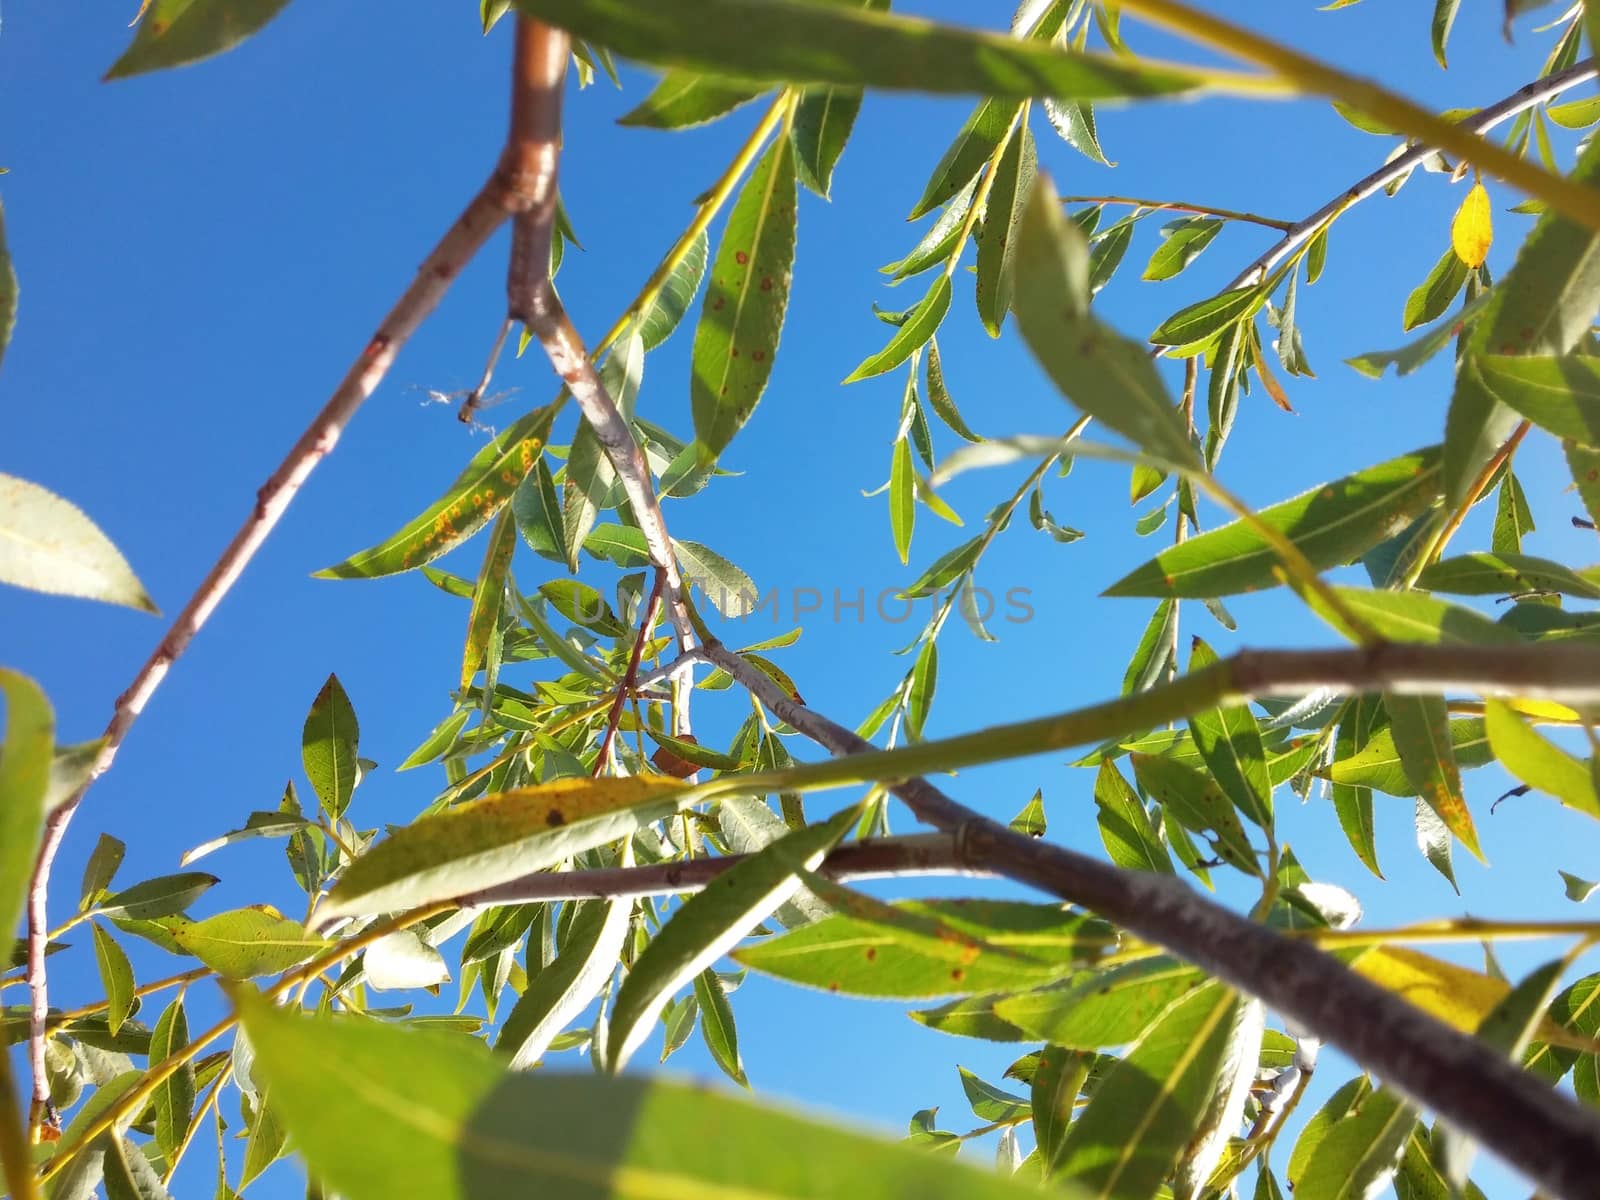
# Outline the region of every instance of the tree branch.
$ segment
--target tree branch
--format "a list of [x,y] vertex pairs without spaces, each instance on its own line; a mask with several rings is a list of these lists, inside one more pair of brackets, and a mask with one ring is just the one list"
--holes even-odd
[[[563,900],[612,899],[685,894],[702,890],[727,870],[750,857],[745,853],[683,860],[638,867],[539,873],[457,897],[453,903],[463,908]],[[816,873],[840,882],[920,875],[988,876],[995,873],[965,861],[956,838],[948,834],[927,834],[866,840],[839,847],[824,860]]]
[[31,992],[29,1055],[33,1071],[32,1129],[49,1113],[54,1126],[44,1062],[44,1036],[49,1011],[45,946],[48,883],[51,867],[69,823],[89,786],[110,768],[123,740],[159,685],[254,556],[316,466],[331,453],[355,412],[383,379],[404,344],[438,305],[450,284],[503,221],[537,201],[537,187],[553,169],[555,147],[526,85],[560,42],[561,66],[565,66],[566,39],[518,28],[510,132],[492,174],[421,265],[415,278],[381,322],[326,404],[258,492],[254,509],[186,604],[129,687],[118,699],[87,783],[48,816],[28,895],[28,976]]
[[653,587],[648,600],[625,674],[619,685],[609,713],[593,772],[597,778],[604,773],[625,702],[635,688],[643,649],[656,622],[664,580],[664,573],[657,569]]
[[[1281,240],[1242,271],[1224,290],[1232,290],[1261,280],[1311,238],[1325,224],[1348,208],[1374,195],[1416,168],[1436,150],[1431,144],[1419,143],[1350,186],[1309,216],[1289,227]],[[1460,123],[1460,128],[1480,136],[1527,110],[1547,101],[1573,87],[1596,78],[1596,61],[1592,58],[1530,83],[1495,104],[1483,108]]]
[[[1559,1196],[1589,1195],[1600,1150],[1600,1117],[1537,1080],[1488,1046],[1443,1024],[1309,945],[1289,939],[1202,896],[1174,876],[1128,871],[1058,845],[1023,836],[976,813],[918,777],[889,787],[919,819],[955,836],[964,863],[992,870],[1088,909],[1232,984],[1329,1042]],[[1241,698],[1281,685],[1333,684],[1354,691],[1409,681],[1397,664],[1411,667],[1409,682],[1437,685],[1446,654],[1436,647],[1383,646],[1359,651],[1306,652],[1289,655],[1241,654],[1217,666],[1232,671]],[[837,756],[884,754],[856,734],[794,700],[761,672],[718,643],[707,643],[705,653],[790,725]],[[1487,665],[1473,649],[1451,683],[1484,679]],[[1600,651],[1581,655],[1589,695],[1600,687]],[[1529,670],[1505,672],[1519,679],[1538,671],[1549,656],[1525,655]],[[1149,692],[1174,692],[1194,675]],[[1393,651],[1397,666],[1383,662]]]

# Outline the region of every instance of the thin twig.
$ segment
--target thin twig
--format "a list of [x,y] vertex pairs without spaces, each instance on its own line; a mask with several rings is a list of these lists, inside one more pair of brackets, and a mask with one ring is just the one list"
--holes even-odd
[[1429,542],[1424,552],[1417,555],[1405,577],[1404,588],[1413,588],[1423,572],[1443,551],[1481,497],[1495,473],[1508,464],[1531,426],[1529,421],[1523,420],[1517,425],[1507,439],[1479,472],[1462,501]]
[[[1299,943],[1201,896],[1174,875],[1123,870],[1090,856],[1016,833],[960,804],[923,779],[903,777],[889,787],[919,819],[954,835],[966,863],[1006,875],[1093,911],[1261,999],[1274,1009],[1383,1074],[1384,1079],[1474,1138],[1559,1197],[1591,1193],[1594,1163],[1600,1160],[1600,1117],[1523,1071],[1489,1046],[1446,1026],[1312,946]],[[837,756],[882,755],[868,741],[794,700],[771,679],[717,643],[706,645],[707,655],[789,724]],[[1319,682],[1347,682],[1364,674],[1363,687],[1381,686],[1393,672],[1378,666],[1390,649],[1440,651],[1439,647],[1382,647],[1331,653]],[[1253,674],[1243,654],[1231,660],[1242,679]],[[1588,673],[1600,668],[1600,655],[1589,654],[1582,665]],[[1194,675],[1144,694],[1179,689]],[[1526,657],[1522,677],[1541,669]],[[1462,675],[1481,676],[1477,659]],[[1307,652],[1304,666],[1323,652]]]
[[1081,203],[1129,205],[1153,211],[1170,211],[1215,217],[1225,220],[1239,221],[1275,229],[1287,233],[1295,227],[1293,223],[1238,210],[1179,202],[1163,201],[1116,195],[1070,195],[1059,197],[1063,203]]
[[[699,891],[750,855],[735,854],[624,868],[541,872],[455,898],[461,908],[578,899],[613,899],[685,894]],[[931,875],[987,876],[993,874],[963,862],[954,838],[948,834],[924,834],[905,837],[863,840],[838,848],[816,869],[821,875],[839,882]]]
[[[532,204],[534,186],[544,179],[544,158],[553,159],[554,148],[532,136],[528,114],[520,110],[514,94],[510,134],[492,174],[422,264],[415,278],[380,324],[324,407],[259,491],[253,511],[175,619],[158,646],[118,700],[87,783],[48,816],[28,895],[28,976],[31,992],[29,1056],[34,1076],[30,1129],[37,1130],[50,1105],[44,1058],[44,1032],[49,1010],[44,935],[48,927],[47,892],[51,866],[71,819],[89,786],[109,769],[123,740],[163,679],[243,571],[316,466],[331,453],[356,410],[381,382],[404,344],[439,303],[450,284],[503,221]],[[535,54],[537,47],[519,35],[516,58],[519,71]]]
[[605,771],[625,703],[635,686],[643,650],[658,616],[665,576],[659,568],[655,573],[655,581],[642,618],[626,672],[618,687],[609,712],[593,772],[594,777],[599,778]]
[[[1225,290],[1246,286],[1264,278],[1327,223],[1348,208],[1378,193],[1416,168],[1436,151],[1431,144],[1417,144],[1353,184],[1309,216],[1289,227],[1280,241],[1243,270]],[[1481,136],[1525,111],[1556,97],[1563,92],[1595,78],[1597,74],[1596,61],[1591,58],[1562,71],[1529,83],[1495,104],[1486,107],[1459,123],[1461,128]]]

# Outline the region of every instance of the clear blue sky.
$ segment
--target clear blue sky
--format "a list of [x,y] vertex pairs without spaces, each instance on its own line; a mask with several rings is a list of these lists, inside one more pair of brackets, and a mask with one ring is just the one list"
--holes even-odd
[[[507,36],[480,37],[474,4],[396,6],[299,3],[239,52],[184,70],[102,85],[134,6],[15,5],[0,37],[0,185],[22,293],[16,336],[0,374],[0,470],[34,479],[78,502],[115,539],[165,612],[175,613],[253,504],[255,490],[320,405],[427,249],[481,181],[503,137]],[[57,867],[54,913],[68,914],[84,859],[101,829],[129,843],[124,882],[175,869],[180,853],[274,804],[299,767],[303,713],[330,670],[338,673],[361,716],[363,754],[391,768],[448,712],[465,611],[416,575],[369,583],[318,582],[309,573],[376,541],[434,500],[481,442],[416,389],[468,387],[503,311],[503,238],[464,274],[167,682],[79,816]],[[886,478],[902,377],[838,384],[887,334],[869,307],[905,308],[920,291],[884,289],[878,270],[917,240],[903,218],[969,103],[871,96],[841,164],[831,204],[804,195],[791,311],[770,391],[723,463],[741,473],[667,509],[675,534],[710,544],[767,587],[876,592],[903,585],[962,534],[921,513],[910,567],[894,558],[884,498],[862,498]],[[1339,221],[1323,281],[1300,296],[1300,321],[1317,380],[1292,383],[1295,416],[1246,397],[1220,473],[1257,504],[1439,439],[1450,381],[1441,363],[1406,381],[1375,384],[1341,364],[1351,354],[1401,343],[1401,304],[1442,251],[1463,188],[1431,174]],[[1083,462],[1047,493],[1054,516],[1090,536],[1062,547],[1018,521],[985,561],[980,583],[1031,589],[1032,622],[994,625],[998,645],[947,632],[930,737],[1114,695],[1150,605],[1095,596],[1171,536],[1135,537],[1123,469]],[[1114,171],[1088,163],[1037,123],[1041,160],[1064,193],[1112,191],[1302,217],[1383,160],[1392,142],[1358,133],[1321,104],[1210,101],[1102,111],[1100,132]],[[560,289],[585,336],[596,339],[629,301],[754,120],[754,110],[682,135],[624,129],[613,123],[648,87],[644,72],[627,71],[622,94],[603,84],[570,97],[562,191],[587,252],[568,256]],[[940,1103],[946,1127],[967,1128],[954,1063],[996,1076],[1015,1049],[941,1038],[909,1022],[898,1005],[840,1001],[753,979],[734,997],[748,1072],[765,1094],[902,1129],[912,1110]],[[1459,900],[1411,847],[1411,802],[1376,798],[1385,884],[1368,877],[1346,846],[1325,797],[1280,799],[1285,835],[1314,877],[1355,888],[1375,925],[1456,914],[1575,917],[1554,868],[1599,875],[1597,831],[1535,796],[1487,815],[1507,780],[1494,768],[1470,774],[1467,786],[1495,871],[1458,857]],[[1209,6],[1445,108],[1491,102],[1532,78],[1549,42],[1524,22],[1517,46],[1501,41],[1498,5],[1464,5],[1447,75],[1431,59],[1424,6],[1214,3]],[[163,626],[134,612],[0,589],[1,660],[40,679],[57,707],[63,741],[94,737]],[[973,426],[992,434],[1058,431],[1069,416],[1010,331],[997,343],[982,334],[964,275],[941,341],[951,389]],[[899,680],[912,627],[878,622],[806,618],[804,639],[780,659],[812,705],[854,724]],[[1100,312],[1135,336],[1221,286],[1270,241],[1267,230],[1229,228],[1177,282],[1138,284],[1159,220],[1146,221]],[[1098,851],[1088,776],[1057,755],[966,774],[951,785],[958,798],[1003,819],[1042,786],[1053,838]],[[1540,527],[1527,550],[1582,562],[1593,536],[1572,531],[1559,448],[1535,434],[1517,461]],[[209,861],[225,878],[201,911],[266,900],[299,908],[278,844],[253,842]],[[1327,640],[1300,612],[1272,596],[1232,605],[1244,633],[1230,636],[1193,604],[1183,619],[1220,648]],[[640,410],[686,435],[688,328],[647,361]],[[407,819],[442,785],[439,773],[381,771],[362,786],[353,813],[364,826]],[[965,476],[947,492],[970,526],[1014,486],[1012,471]],[[86,940],[52,972],[57,1002],[82,1003],[97,989]],[[549,368],[532,352],[498,380],[524,389],[494,420],[553,395]],[[1516,199],[1495,188],[1498,271],[1530,220],[1503,211]],[[929,0],[905,8],[1000,26],[1008,9]],[[703,737],[740,717],[738,701],[706,697],[698,708]],[[210,1185],[203,1146],[180,1178],[180,1192]],[[158,950],[134,949],[141,978],[176,969]],[[1507,967],[1525,969],[1558,951],[1549,946],[1505,952]],[[525,590],[556,573],[530,554],[517,568]],[[678,1070],[715,1071],[697,1043],[673,1061]],[[280,1168],[257,1191],[294,1195],[291,1173]],[[470,575],[482,554],[478,542],[445,564]],[[1160,36],[1127,24],[1135,45],[1173,52]],[[1462,534],[1462,545],[1487,541],[1481,515]]]

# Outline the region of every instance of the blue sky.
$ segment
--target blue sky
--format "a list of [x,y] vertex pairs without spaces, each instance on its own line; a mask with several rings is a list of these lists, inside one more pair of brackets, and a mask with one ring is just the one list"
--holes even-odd
[[[23,294],[15,340],[0,371],[0,470],[34,479],[81,504],[118,543],[162,609],[174,613],[252,506],[255,490],[317,409],[422,256],[483,179],[504,134],[506,31],[479,36],[475,5],[297,4],[240,51],[188,69],[103,85],[98,80],[128,38],[119,11],[38,4],[10,11],[0,41],[0,188]],[[166,683],[90,798],[57,865],[54,912],[65,915],[96,832],[106,829],[129,843],[124,881],[173,870],[181,851],[234,826],[300,776],[299,734],[306,706],[335,671],[362,725],[362,750],[386,769],[449,712],[465,610],[418,577],[346,583],[310,579],[310,573],[378,540],[437,497],[481,442],[424,391],[468,387],[503,311],[503,237],[458,282]],[[884,498],[861,495],[886,479],[902,376],[838,383],[887,334],[870,307],[905,308],[921,293],[885,288],[877,270],[917,241],[905,225],[923,180],[968,111],[969,102],[871,96],[836,177],[833,201],[802,196],[799,257],[784,340],[767,397],[723,460],[737,473],[666,511],[674,533],[715,547],[768,590],[903,587],[939,553],[970,533],[1015,485],[1015,470],[976,473],[952,483],[946,497],[969,519],[968,534],[921,513],[909,566],[894,557]],[[1245,399],[1219,473],[1258,504],[1439,439],[1450,378],[1439,363],[1407,380],[1373,383],[1341,359],[1401,342],[1403,299],[1448,245],[1448,224],[1465,187],[1418,176],[1396,198],[1371,200],[1337,223],[1323,280],[1299,298],[1305,346],[1319,377],[1291,387],[1295,415],[1280,413],[1259,393]],[[1134,535],[1124,468],[1082,461],[1046,498],[1057,519],[1089,535],[1059,546],[1018,520],[985,560],[980,583],[1028,589],[1034,617],[994,624],[994,646],[952,628],[943,639],[931,737],[1085,703],[1114,693],[1150,606],[1100,591],[1171,538]],[[1108,110],[1099,115],[1110,170],[1084,160],[1036,122],[1042,164],[1064,194],[1110,192],[1225,206],[1293,221],[1378,164],[1390,143],[1352,129],[1324,104],[1219,100]],[[563,195],[586,251],[568,255],[561,292],[579,327],[596,339],[634,294],[756,118],[749,108],[714,126],[677,134],[618,128],[649,83],[644,72],[571,93]],[[944,1124],[965,1129],[955,1062],[996,1075],[1016,1051],[939,1037],[911,1024],[897,1005],[844,1002],[753,979],[735,997],[746,1066],[757,1088],[899,1130],[914,1109],[943,1104]],[[1508,785],[1497,767],[1467,777],[1494,871],[1459,860],[1461,898],[1423,864],[1411,845],[1410,802],[1378,797],[1382,884],[1361,869],[1341,837],[1327,800],[1283,798],[1283,833],[1314,877],[1353,887],[1374,923],[1473,915],[1576,917],[1554,869],[1596,876],[1597,832],[1539,797],[1489,818],[1486,805]],[[1549,40],[1524,22],[1516,45],[1501,40],[1497,6],[1465,5],[1452,43],[1452,71],[1434,64],[1423,7],[1369,3],[1327,14],[1302,1],[1214,8],[1441,107],[1491,103],[1536,74]],[[58,710],[63,741],[94,737],[163,626],[141,614],[0,590],[1,658],[44,684]],[[1071,419],[1009,329],[997,343],[982,333],[961,275],[941,340],[951,390],[972,425],[989,434],[1056,432]],[[815,708],[858,722],[908,668],[892,654],[916,628],[847,614],[805,618],[805,635],[780,661]],[[1140,336],[1184,303],[1212,294],[1273,236],[1231,227],[1174,283],[1139,284],[1160,218],[1143,223],[1119,277],[1099,297],[1100,312]],[[1089,776],[1055,755],[963,774],[957,796],[992,816],[1007,818],[1043,787],[1052,836],[1097,852]],[[1582,563],[1593,536],[1573,530],[1558,446],[1536,434],[1517,459],[1540,528],[1526,548]],[[1329,636],[1280,596],[1231,604],[1244,631],[1230,636],[1194,604],[1184,627],[1221,648],[1328,641]],[[299,906],[276,844],[256,843],[213,857],[224,882],[201,903]],[[671,430],[689,432],[687,327],[647,361],[640,410]],[[404,821],[442,784],[434,771],[378,773],[357,794],[360,822]],[[505,365],[497,382],[523,389],[489,420],[504,422],[555,392],[537,355]],[[55,998],[86,1001],[97,986],[87,952],[54,961]],[[1529,220],[1504,211],[1516,198],[1493,187],[1500,272]],[[943,1],[904,7],[997,26],[1009,10]],[[742,715],[736,700],[700,701],[702,737]],[[1554,945],[1506,949],[1502,960],[1515,972],[1555,955]],[[556,575],[531,554],[517,561],[524,590]],[[176,969],[158,951],[136,951],[141,978]],[[697,1043],[673,1061],[678,1070],[713,1072]],[[475,543],[444,565],[470,575],[482,555]],[[204,1150],[185,1168],[187,1187],[207,1187]],[[1156,33],[1127,27],[1141,48],[1175,54]],[[1469,521],[1459,546],[1487,542],[1486,518]],[[293,1194],[283,1169],[257,1187],[265,1194]]]

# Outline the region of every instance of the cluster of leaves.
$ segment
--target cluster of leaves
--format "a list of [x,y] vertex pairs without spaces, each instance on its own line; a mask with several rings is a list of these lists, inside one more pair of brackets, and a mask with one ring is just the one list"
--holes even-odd
[[[265,905],[191,917],[216,876],[191,870],[119,887],[122,844],[102,835],[61,933],[86,926],[105,999],[48,1015],[47,1067],[54,1104],[76,1110],[59,1140],[32,1148],[53,1196],[160,1196],[209,1117],[218,1139],[218,1195],[237,1195],[290,1148],[304,1158],[314,1195],[489,1195],[532,1187],[655,1196],[753,1186],[773,1195],[1023,1196],[1043,1179],[1106,1196],[1217,1196],[1257,1164],[1256,1196],[1284,1194],[1267,1158],[1311,1074],[1315,1054],[1250,997],[1083,910],[1024,901],[884,901],[817,872],[833,849],[888,832],[886,782],[910,758],[886,755],[865,796],[823,820],[807,819],[803,793],[841,781],[796,763],[790,727],[757,702],[718,749],[681,731],[687,692],[733,689],[729,670],[674,680],[658,623],[649,550],[611,461],[588,424],[553,446],[561,398],[520,417],[478,451],[437,502],[389,537],[321,573],[346,580],[415,571],[468,605],[452,708],[398,769],[443,766],[446,786],[413,822],[380,835],[351,818],[357,786],[372,775],[350,699],[332,676],[307,713],[301,755],[314,810],[288,785],[280,802],[192,850],[179,866],[254,839],[280,839],[307,910],[299,921]],[[918,507],[959,525],[937,484],[971,467],[1029,460],[1032,470],[973,537],[931,562],[904,595],[940,599],[906,653],[913,665],[859,730],[914,741],[919,771],[1014,756],[1002,732],[949,745],[922,739],[938,681],[938,639],[953,611],[987,639],[973,596],[979,562],[1025,501],[1031,526],[1065,545],[1083,536],[1047,511],[1042,487],[1086,453],[1129,461],[1140,536],[1175,518],[1175,542],[1106,590],[1157,602],[1123,679],[1126,698],[1216,666],[1217,652],[1195,637],[1184,665],[1176,634],[1181,601],[1198,598],[1231,631],[1225,597],[1286,584],[1352,641],[1507,647],[1594,642],[1600,573],[1522,553],[1533,518],[1512,464],[1533,426],[1560,438],[1589,519],[1600,523],[1600,376],[1591,328],[1600,304],[1600,233],[1544,210],[1506,277],[1488,277],[1488,195],[1474,185],[1454,217],[1450,249],[1406,304],[1405,328],[1438,323],[1411,346],[1354,360],[1367,374],[1414,370],[1455,341],[1455,384],[1442,443],[1397,455],[1258,512],[1242,511],[1211,475],[1249,388],[1291,406],[1283,381],[1311,374],[1296,316],[1297,290],[1322,275],[1334,215],[1311,228],[1179,202],[1061,199],[1038,167],[1034,107],[1072,148],[1102,163],[1093,102],[1243,85],[1224,73],[1143,61],[1125,43],[1114,2],[1029,0],[1007,36],[929,26],[866,3],[679,0],[524,0],[515,7],[573,30],[581,78],[614,73],[611,50],[668,68],[627,123],[682,130],[767,96],[769,111],[608,341],[600,371],[665,499],[701,493],[772,379],[794,263],[800,187],[826,196],[867,86],[974,92],[982,96],[912,208],[929,228],[885,276],[932,280],[847,382],[905,372],[886,488],[894,547],[909,562]],[[1106,853],[1120,868],[1258,888],[1254,918],[1300,937],[1335,939],[1349,969],[1597,1103],[1600,974],[1564,983],[1574,952],[1516,982],[1349,931],[1362,914],[1354,895],[1311,878],[1279,838],[1277,792],[1326,786],[1353,853],[1377,875],[1373,792],[1415,798],[1418,849],[1453,884],[1453,845],[1484,855],[1460,772],[1492,761],[1567,807],[1600,819],[1596,769],[1537,728],[1587,725],[1588,715],[1559,704],[1394,694],[1247,705],[1219,694],[1167,729],[1137,718],[1083,755]],[[842,995],[929,1002],[913,1019],[954,1036],[1031,1045],[1005,1072],[1025,1093],[960,1072],[977,1127],[958,1134],[917,1112],[906,1146],[887,1145],[737,1099],[654,1080],[609,1077],[659,1034],[663,1062],[696,1035],[729,1078],[747,1086],[731,998],[749,970]],[[1403,1197],[1469,1193],[1470,1144],[1364,1073],[1341,1086],[1296,1135],[1282,1175],[1299,1198],[1369,1194],[1390,1179]],[[974,432],[949,394],[937,340],[972,246],[977,318],[997,338],[1007,318],[1080,417],[1065,436],[991,438]],[[0,768],[0,915],[14,928],[45,815],[84,780],[97,747],[56,747],[49,705],[26,679],[0,672],[8,719]],[[0,476],[0,580],[150,607],[126,563],[79,512],[34,485]],[[1269,225],[1294,244],[1269,270],[1180,308],[1137,344],[1092,313],[1145,216],[1174,209],[1142,277],[1173,280],[1231,224]],[[266,24],[285,1],[154,0],[113,77],[221,52]],[[691,351],[692,438],[637,414],[646,356],[675,332],[704,288]],[[734,861],[698,894],[538,896],[567,873],[606,879],[710,856]],[[724,617],[747,611],[760,594],[746,573],[705,545],[674,543],[684,574]],[[1548,126],[1588,128],[1600,105],[1584,101],[1526,109],[1505,144],[1558,169]],[[224,981],[233,1012],[214,1030],[190,1031],[185,989],[203,978]],[[191,962],[180,974],[139,982],[124,944],[133,937]],[[796,685],[766,653],[794,644],[799,629],[740,650],[740,660],[798,701]],[[937,1155],[997,1132],[1000,1172],[949,1168]],[[1495,498],[1490,549],[1450,553],[1462,516]],[[487,527],[482,570],[471,581],[431,565]],[[1585,28],[1576,9],[1562,24],[1545,74],[1572,66]],[[245,1160],[229,1179],[223,1094],[236,1095]],[[527,1071],[570,1051],[588,1052],[596,1075]],[[455,1012],[378,993],[438,991],[455,976]],[[565,572],[525,590],[512,573],[522,540],[524,562]],[[1235,521],[1202,531],[1198,495],[1234,507]],[[1186,365],[1183,395],[1171,396],[1150,349]],[[1045,807],[1036,793],[1012,827],[1045,837]],[[1432,33],[1441,65],[1456,3],[1439,0]],[[0,1011],[7,1045],[29,1037],[26,1008]],[[1331,585],[1320,573],[1359,562],[1371,586]],[[965,446],[938,461],[929,410]],[[1081,439],[1091,419],[1133,445],[1119,450]],[[1600,150],[1585,144],[1571,179],[1594,183]],[[9,332],[16,283],[0,271],[0,325]],[[1496,616],[1445,596],[1507,598]],[[514,5],[482,0],[485,33]],[[706,228],[727,203],[715,250]],[[4,984],[23,979],[20,944]],[[1595,886],[1569,873],[1575,900]]]

